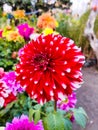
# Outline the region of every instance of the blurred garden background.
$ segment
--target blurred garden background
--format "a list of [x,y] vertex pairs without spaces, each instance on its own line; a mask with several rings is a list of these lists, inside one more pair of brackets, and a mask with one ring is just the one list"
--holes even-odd
[[[87,1],[81,0],[0,0],[0,79],[2,78],[3,74],[7,72],[14,71],[15,67],[19,60],[18,56],[23,46],[33,39],[34,40],[41,34],[47,35],[52,33],[61,35],[65,37],[71,38],[80,49],[85,57],[85,61],[82,72],[83,72],[84,83],[77,93],[77,102],[76,106],[82,106],[85,110],[87,112],[88,118],[87,126],[85,128],[81,128],[73,123],[73,130],[83,130],[81,129],[90,130],[98,130],[98,123],[97,125],[98,119],[98,105],[97,101],[98,97],[98,63],[97,65],[98,57],[98,4],[98,0],[85,0]],[[4,126],[6,121],[11,121],[14,116],[21,115],[23,111],[27,115],[29,110],[32,104],[37,104],[34,102],[25,94],[23,95],[18,95],[19,100],[14,103],[9,104],[8,107],[0,108],[0,126]],[[1,98],[0,103],[2,104]],[[39,116],[38,114],[37,112],[37,116]],[[82,118],[81,121],[82,123]]]

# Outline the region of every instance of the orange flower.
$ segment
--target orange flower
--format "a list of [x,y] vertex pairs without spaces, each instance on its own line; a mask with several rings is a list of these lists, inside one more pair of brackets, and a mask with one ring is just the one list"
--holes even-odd
[[12,41],[17,42],[15,41],[20,41],[21,36],[19,35],[18,31],[10,31],[8,35],[6,35],[6,37],[8,41]]
[[39,16],[37,24],[37,27],[44,29],[44,28],[48,27],[53,29],[57,27],[58,25],[58,24],[54,17],[50,15],[52,14],[48,13],[44,13],[40,16]]
[[6,27],[7,30],[11,30],[13,28],[9,25],[7,26]]
[[13,12],[13,15],[17,18],[24,18],[25,16],[25,11],[23,10],[17,10]]
[[19,36],[18,32],[16,31],[12,31],[11,33],[10,31],[9,38],[11,40],[16,41],[18,36]]

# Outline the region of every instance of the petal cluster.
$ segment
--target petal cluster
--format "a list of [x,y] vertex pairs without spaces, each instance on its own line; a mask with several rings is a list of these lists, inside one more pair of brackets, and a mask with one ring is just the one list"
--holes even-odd
[[37,124],[34,124],[34,121],[30,122],[28,116],[24,115],[23,114],[20,118],[16,117],[14,117],[14,120],[13,118],[12,123],[6,123],[6,125],[5,130],[44,130],[41,119]]
[[14,17],[17,18],[24,18],[25,16],[25,11],[23,10],[17,10],[13,12]]
[[8,86],[1,80],[0,81],[0,107],[4,107],[11,102],[15,100],[16,100],[16,96],[12,93]]
[[24,37],[25,40],[29,40],[30,36],[34,31],[34,28],[29,26],[27,23],[23,23],[25,24],[21,24],[17,26],[18,30],[20,35]]
[[44,13],[40,16],[39,17],[37,23],[37,27],[42,28],[40,29],[45,29],[47,27],[54,29],[58,26],[58,24],[54,17],[50,15],[52,14],[48,13]]
[[69,108],[75,108],[76,103],[77,101],[76,97],[76,93],[72,93],[71,95],[66,96],[65,100],[61,101],[57,101],[57,106],[59,109],[67,111],[71,109]]
[[2,80],[4,83],[5,81],[5,83],[9,88],[14,95],[16,96],[18,92],[19,93],[23,92],[23,90],[21,86],[16,80],[16,76],[14,71],[12,71],[7,73],[3,76]]
[[21,53],[19,54],[20,62],[17,64],[16,69],[17,79],[29,95],[31,98],[36,100],[40,103],[44,103],[51,100],[64,100],[67,94],[72,94],[73,90],[75,90],[80,87],[80,86],[83,81],[82,77],[81,68],[84,63],[84,59],[85,59],[82,53],[81,54],[81,49],[76,46],[73,40],[70,39],[62,36],[58,34],[57,35],[51,34],[47,35],[41,35],[35,40],[33,40],[27,44],[21,49]]

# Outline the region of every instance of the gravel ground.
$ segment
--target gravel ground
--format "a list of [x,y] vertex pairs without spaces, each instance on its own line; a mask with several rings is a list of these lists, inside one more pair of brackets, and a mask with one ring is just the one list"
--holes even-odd
[[98,70],[95,69],[95,67],[90,67],[88,68],[83,68],[83,73],[84,83],[80,89],[78,89],[77,94],[78,101],[77,103],[77,107],[80,106],[84,108],[89,118],[87,125],[85,129],[81,128],[75,124],[74,123],[73,130],[98,130]]

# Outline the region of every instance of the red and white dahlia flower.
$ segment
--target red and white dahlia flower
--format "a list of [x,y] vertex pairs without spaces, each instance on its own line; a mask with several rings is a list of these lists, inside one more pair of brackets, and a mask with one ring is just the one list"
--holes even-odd
[[13,101],[16,100],[16,96],[13,94],[9,88],[5,83],[5,81],[4,83],[1,79],[0,81],[0,107],[6,107],[6,105],[7,105]]
[[40,103],[44,103],[51,100],[55,100],[56,101],[65,99],[66,95],[71,94],[73,90],[79,88],[83,80],[82,77],[81,68],[84,63],[84,59],[85,59],[82,53],[81,54],[81,49],[78,48],[71,39],[62,36],[58,34],[59,35],[49,34],[51,35],[43,36],[45,35],[41,35],[35,40],[33,40],[24,46],[25,47],[21,49],[20,55],[19,53],[20,61],[18,65],[17,63],[16,70],[17,80],[21,82],[19,83],[24,87],[26,91],[32,99],[34,99]]

